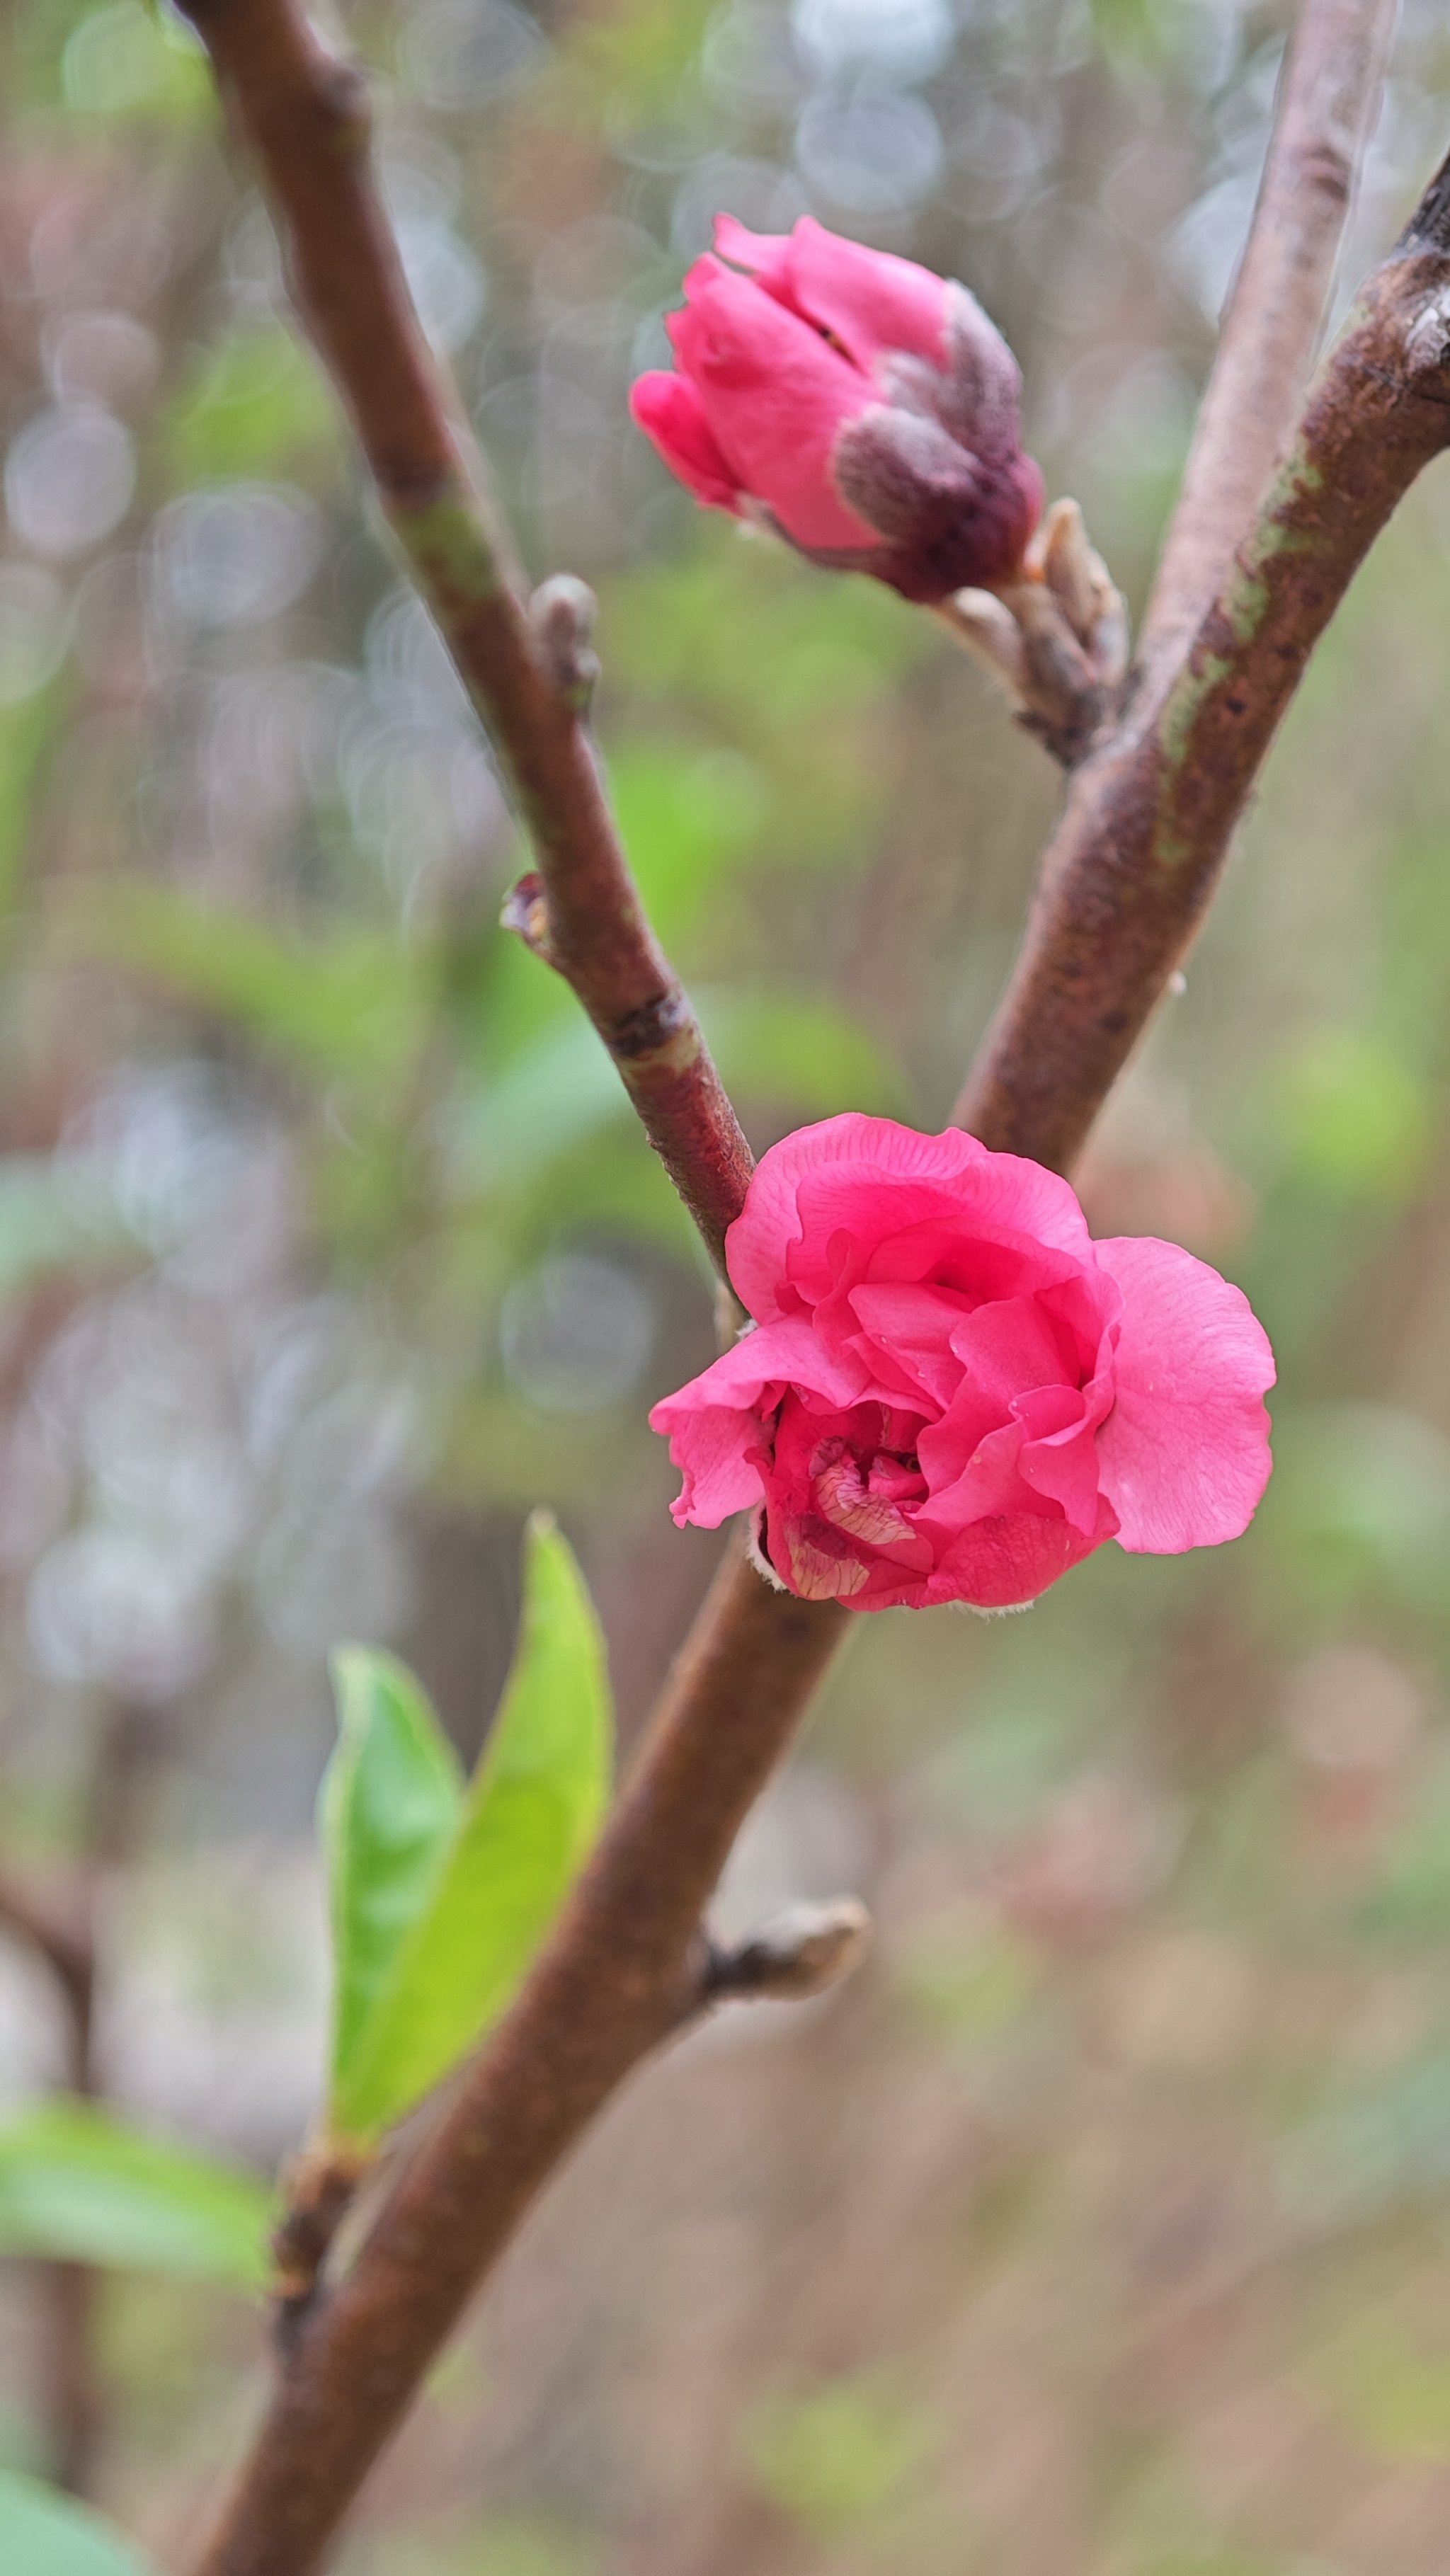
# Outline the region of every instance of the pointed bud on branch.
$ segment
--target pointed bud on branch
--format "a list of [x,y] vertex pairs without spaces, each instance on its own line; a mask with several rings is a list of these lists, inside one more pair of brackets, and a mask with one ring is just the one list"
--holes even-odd
[[598,602],[587,584],[571,574],[558,574],[545,581],[533,593],[528,604],[528,620],[536,655],[563,700],[581,715],[587,712],[600,672],[600,663],[592,642]]
[[1081,760],[1103,728],[1118,718],[1128,660],[1129,633],[1126,606],[1103,562],[1087,537],[1078,503],[1065,497],[1053,505],[1025,554],[1020,576],[989,589],[968,588],[941,603],[938,612],[958,640],[985,662],[1014,698],[1018,720],[1069,768]]
[[799,1901],[781,1909],[736,1949],[723,1950],[711,1944],[702,1985],[702,2001],[708,2006],[727,1999],[805,2000],[822,1993],[851,1973],[863,1960],[873,1933],[867,1908],[858,1899],[843,1897],[822,1902]]

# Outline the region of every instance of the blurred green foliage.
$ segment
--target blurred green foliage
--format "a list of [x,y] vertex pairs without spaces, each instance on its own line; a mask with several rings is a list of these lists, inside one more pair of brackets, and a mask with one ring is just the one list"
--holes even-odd
[[757,2400],[742,2437],[754,2475],[767,2497],[818,2541],[838,2539],[868,2526],[899,2494],[909,2477],[918,2471],[932,2440],[928,2419],[893,2386],[889,2376],[875,2369],[846,2376],[798,2396],[781,2392]]
[[184,376],[158,418],[155,431],[169,486],[184,488],[233,477],[263,477],[288,472],[305,476],[316,462],[331,463],[337,456],[344,435],[335,400],[311,351],[287,328],[271,323],[232,333],[191,354]]
[[0,2548],[16,2576],[148,2576],[148,2561],[99,2515],[33,2480],[0,2470]]
[[184,2273],[257,2291],[266,2279],[271,2195],[253,2176],[228,2163],[160,2141],[96,2104],[57,2096],[0,2127],[0,2252],[104,2265]]

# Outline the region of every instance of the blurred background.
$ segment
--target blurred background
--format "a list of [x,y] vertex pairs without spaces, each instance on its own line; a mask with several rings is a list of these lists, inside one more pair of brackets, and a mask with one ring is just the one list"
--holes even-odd
[[[721,1906],[734,1930],[786,1895],[859,1891],[881,1926],[869,1968],[819,2007],[734,2010],[636,2083],[543,2206],[378,2479],[339,2564],[366,2576],[1440,2576],[1450,2507],[1450,734],[1450,468],[1426,477],[1362,576],[1289,721],[1208,931],[1102,1124],[1082,1181],[1097,1230],[1170,1235],[1243,1282],[1278,1347],[1275,1484],[1242,1544],[1174,1562],[1101,1553],[1019,1620],[902,1612],[860,1621],[793,1766],[750,1829]],[[526,1508],[557,1508],[609,1629],[622,1732],[637,1727],[719,1547],[669,1523],[674,1478],[644,1413],[712,1354],[708,1281],[572,997],[495,924],[520,851],[484,740],[377,530],[332,399],[288,321],[274,245],[185,29],[141,0],[8,0],[0,20],[0,873],[0,1857],[35,1881],[87,1874],[105,1942],[97,2066],[110,2094],[157,2131],[270,2167],[302,2134],[319,2088],[327,1974],[310,1813],[332,1734],[325,1651],[346,1636],[390,1643],[417,1667],[466,1756],[479,1746],[509,1657]],[[1032,446],[1140,600],[1259,178],[1286,12],[1214,0],[437,0],[363,4],[345,28],[376,76],[385,180],[420,309],[483,436],[533,575],[574,569],[602,596],[600,731],[638,872],[756,1144],[847,1105],[939,1125],[1009,962],[1059,781],[929,618],[696,513],[628,424],[625,399],[719,207],[773,230],[803,214],[964,278],[1020,353]],[[265,2364],[258,2314],[216,2289],[119,2271],[99,2289],[97,2494],[159,2553],[177,2547],[256,2406]],[[1437,0],[1407,0],[1341,289],[1387,246],[1450,137],[1450,38]],[[20,2262],[0,2271],[0,2458],[48,2465],[48,2277]],[[64,2078],[63,2026],[43,1968],[0,1942],[0,2108]]]

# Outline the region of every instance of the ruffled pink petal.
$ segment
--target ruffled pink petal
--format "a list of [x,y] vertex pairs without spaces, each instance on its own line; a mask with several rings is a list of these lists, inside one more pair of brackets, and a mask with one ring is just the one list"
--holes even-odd
[[1111,1513],[1106,1513],[1093,1533],[1085,1534],[1060,1517],[1017,1515],[974,1522],[939,1563],[930,1581],[927,1598],[932,1602],[961,1600],[983,1609],[1005,1609],[1033,1601],[1113,1534]]
[[703,505],[738,512],[740,484],[711,431],[698,390],[686,377],[664,371],[652,371],[637,379],[630,392],[630,410],[637,425],[651,438],[669,468]]
[[769,507],[788,534],[803,546],[840,550],[875,545],[876,533],[842,503],[830,478],[830,457],[838,432],[873,396],[856,369],[815,331],[758,287],[707,256],[697,261],[685,277],[686,311],[671,316],[667,326],[683,372],[695,383],[714,438],[744,490]]
[[764,1421],[792,1386],[815,1398],[822,1411],[852,1406],[870,1389],[866,1369],[853,1358],[840,1359],[826,1351],[806,1322],[778,1323],[747,1334],[683,1389],[654,1406],[649,1417],[651,1428],[669,1438],[671,1458],[684,1477],[683,1489],[672,1508],[676,1522],[712,1527],[761,1498],[765,1487],[754,1459],[765,1439]]
[[1002,1157],[967,1167],[949,1183],[877,1177],[869,1181],[848,1167],[807,1174],[796,1191],[800,1238],[786,1256],[786,1277],[810,1303],[829,1293],[839,1263],[838,1244],[849,1238],[856,1254],[857,1272],[876,1284],[904,1275],[962,1292],[969,1306],[1043,1291],[1084,1276],[1092,1251],[1084,1220],[1068,1194],[1076,1240],[1074,1247],[1046,1242],[1016,1188],[1014,1158]]
[[[874,1251],[919,1226],[942,1226],[968,1247],[976,1240],[1017,1245],[1042,1264],[1042,1283],[1054,1274],[1044,1255],[1061,1254],[1057,1275],[1093,1265],[1093,1249],[1079,1204],[1067,1181],[1020,1157],[993,1154],[961,1129],[928,1136],[889,1120],[846,1113],[797,1131],[766,1152],[751,1180],[744,1212],[728,1232],[727,1255],[732,1279],[749,1311],[762,1318],[797,1312],[838,1284],[826,1258],[831,1240],[842,1231]],[[885,1275],[916,1277],[939,1256],[934,1241],[919,1263],[885,1254]]]
[[801,218],[788,238],[753,235],[733,218],[724,215],[716,220],[715,245],[722,256],[751,273],[765,290],[815,325],[829,331],[859,368],[870,374],[879,354],[895,351],[919,355],[941,370],[949,363],[945,329],[948,282],[915,263],[834,234],[809,217]]
[[754,232],[735,216],[722,212],[714,218],[713,237],[715,253],[733,267],[744,271],[762,288],[792,310],[796,310],[789,286],[792,235],[764,235]]
[[1097,1436],[1102,1490],[1118,1513],[1120,1543],[1132,1552],[1174,1553],[1237,1538],[1248,1525],[1270,1474],[1269,1419],[1262,1397],[1276,1377],[1271,1346],[1242,1292],[1179,1247],[1149,1238],[1115,1238],[1096,1244],[1097,1261],[1118,1281],[1124,1299],[1116,1361],[1116,1402]]
[[1024,1437],[1017,1464],[1022,1480],[1036,1493],[1058,1504],[1068,1522],[1083,1534],[1095,1533],[1100,1515],[1099,1468],[1094,1432],[1111,1404],[1111,1392],[1106,1381],[1083,1391],[1044,1387],[1014,1399],[1013,1414],[1022,1424]]
[[[962,1377],[962,1364],[951,1346],[952,1328],[964,1320],[964,1300],[959,1292],[930,1285],[889,1281],[861,1283],[848,1291],[843,1302],[858,1330],[851,1334],[848,1346],[857,1349],[879,1383],[899,1384],[903,1396],[922,1401],[934,1411],[946,1410],[955,1395]],[[817,1309],[816,1328],[821,1329],[821,1311]]]

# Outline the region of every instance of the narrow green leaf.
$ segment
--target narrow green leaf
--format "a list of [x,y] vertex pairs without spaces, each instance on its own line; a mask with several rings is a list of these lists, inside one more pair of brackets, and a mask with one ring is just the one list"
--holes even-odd
[[256,2288],[266,2281],[271,2196],[263,2184],[243,2168],[151,2138],[102,2106],[59,2096],[28,2109],[0,2129],[0,2252],[193,2275]]
[[10,2471],[0,2471],[0,2565],[12,2576],[155,2576],[154,2565],[103,2517],[35,2479]]
[[612,1763],[612,1711],[602,1636],[578,1564],[547,1513],[535,1513],[527,1531],[522,1629],[504,1696],[430,1904],[404,1946],[334,2106],[338,2130],[366,2140],[395,2121],[450,2069],[510,2002],[594,1840],[607,1801]]
[[348,2090],[370,2017],[398,1962],[400,1949],[423,1909],[458,1824],[463,1801],[462,1768],[420,1685],[398,1660],[379,1650],[349,1645],[331,1658],[340,1736],[319,1793],[319,1828],[329,1879],[334,1962],[331,2086],[335,2098]]

